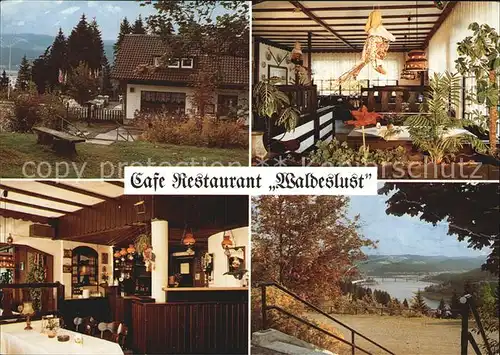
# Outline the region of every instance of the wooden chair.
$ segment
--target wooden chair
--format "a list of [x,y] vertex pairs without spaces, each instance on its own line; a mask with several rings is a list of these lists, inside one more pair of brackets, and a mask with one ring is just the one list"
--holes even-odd
[[82,322],[83,327],[82,332],[87,335],[93,336],[97,333],[97,329],[98,323],[96,319],[90,316],[91,317],[85,317]]
[[108,341],[118,342],[118,329],[121,323],[117,322],[112,322],[108,323],[104,322],[102,322],[98,324],[97,329],[100,331],[101,335],[101,339],[110,340]]

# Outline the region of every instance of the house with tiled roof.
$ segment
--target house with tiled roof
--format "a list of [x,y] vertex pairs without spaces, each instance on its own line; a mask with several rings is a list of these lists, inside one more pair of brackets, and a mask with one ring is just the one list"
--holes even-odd
[[[201,68],[204,61],[215,60],[210,56],[194,52],[181,58],[171,58],[165,66],[161,61],[167,49],[159,36],[130,34],[125,35],[116,58],[111,77],[118,80],[123,91],[123,102],[126,120],[132,120],[137,112],[141,111],[166,110],[173,113],[192,115],[197,113],[192,96],[194,92],[193,77]],[[226,116],[231,110],[248,102],[249,90],[249,63],[244,58],[228,56],[217,57],[218,74],[218,88],[214,95],[213,104],[205,108],[205,113],[220,116]],[[153,67],[153,70],[139,70],[145,66]]]

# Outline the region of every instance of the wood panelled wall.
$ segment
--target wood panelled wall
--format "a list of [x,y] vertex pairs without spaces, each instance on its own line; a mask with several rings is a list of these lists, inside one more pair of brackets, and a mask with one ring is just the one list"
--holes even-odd
[[[156,196],[126,195],[113,200],[105,201],[94,206],[86,208],[59,218],[56,228],[56,237],[62,239],[68,239],[108,231],[117,230],[141,222],[149,223],[151,219],[157,218],[168,220],[170,228],[185,228],[188,224],[194,231],[207,228],[248,225],[248,196]],[[134,204],[140,201],[144,201],[145,213],[138,213],[138,209]]]
[[184,354],[248,354],[248,302],[188,303],[144,303],[133,301],[132,306],[133,349],[142,354],[163,354],[167,353]]
[[[106,201],[91,207],[86,208],[64,216],[59,219],[56,236],[63,239],[68,237],[81,236],[88,234],[122,228],[127,225],[131,225],[135,223],[149,221],[152,217],[153,196],[128,195],[119,197],[114,201]],[[141,214],[137,214],[137,209],[134,204],[140,201],[144,201],[145,207],[145,213]]]

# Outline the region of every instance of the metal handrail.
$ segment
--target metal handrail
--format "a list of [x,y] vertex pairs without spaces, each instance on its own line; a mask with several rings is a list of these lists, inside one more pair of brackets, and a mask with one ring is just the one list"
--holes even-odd
[[364,349],[358,346],[353,343],[351,343],[344,339],[322,328],[321,328],[314,324],[304,319],[292,314],[289,312],[280,307],[276,306],[272,306],[267,308],[269,310],[277,310],[286,315],[298,321],[311,327],[344,343],[350,346],[360,350],[365,353],[370,355],[373,354]]
[[[275,287],[289,295],[293,298],[299,301],[320,314],[324,316],[328,319],[342,326],[347,329],[351,332],[352,343],[348,343],[352,348],[352,354],[355,354],[355,350],[357,347],[354,342],[355,336],[356,335],[362,338],[390,354],[394,355],[396,354],[362,334],[357,331],[344,323],[340,321],[308,302],[304,300],[294,293],[293,292],[278,284],[273,282],[269,283],[263,283],[260,285],[262,290],[262,312],[263,328],[266,329],[267,327],[267,310],[272,308],[276,309],[276,306],[267,306],[266,289],[268,287]],[[366,351],[362,349],[358,349],[364,351]]]

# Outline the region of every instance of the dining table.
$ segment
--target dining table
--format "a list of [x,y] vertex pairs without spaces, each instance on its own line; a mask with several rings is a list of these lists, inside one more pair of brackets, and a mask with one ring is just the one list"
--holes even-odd
[[[56,335],[69,335],[69,340],[65,342],[60,342],[56,337],[50,338],[45,334],[41,332],[42,328],[42,321],[31,321],[32,330],[25,330],[26,322],[22,322],[0,325],[0,354],[12,355],[16,354],[98,354],[123,355],[123,352],[119,344],[110,341],[64,329],[59,329]],[[74,337],[81,337],[82,343],[76,343]]]

